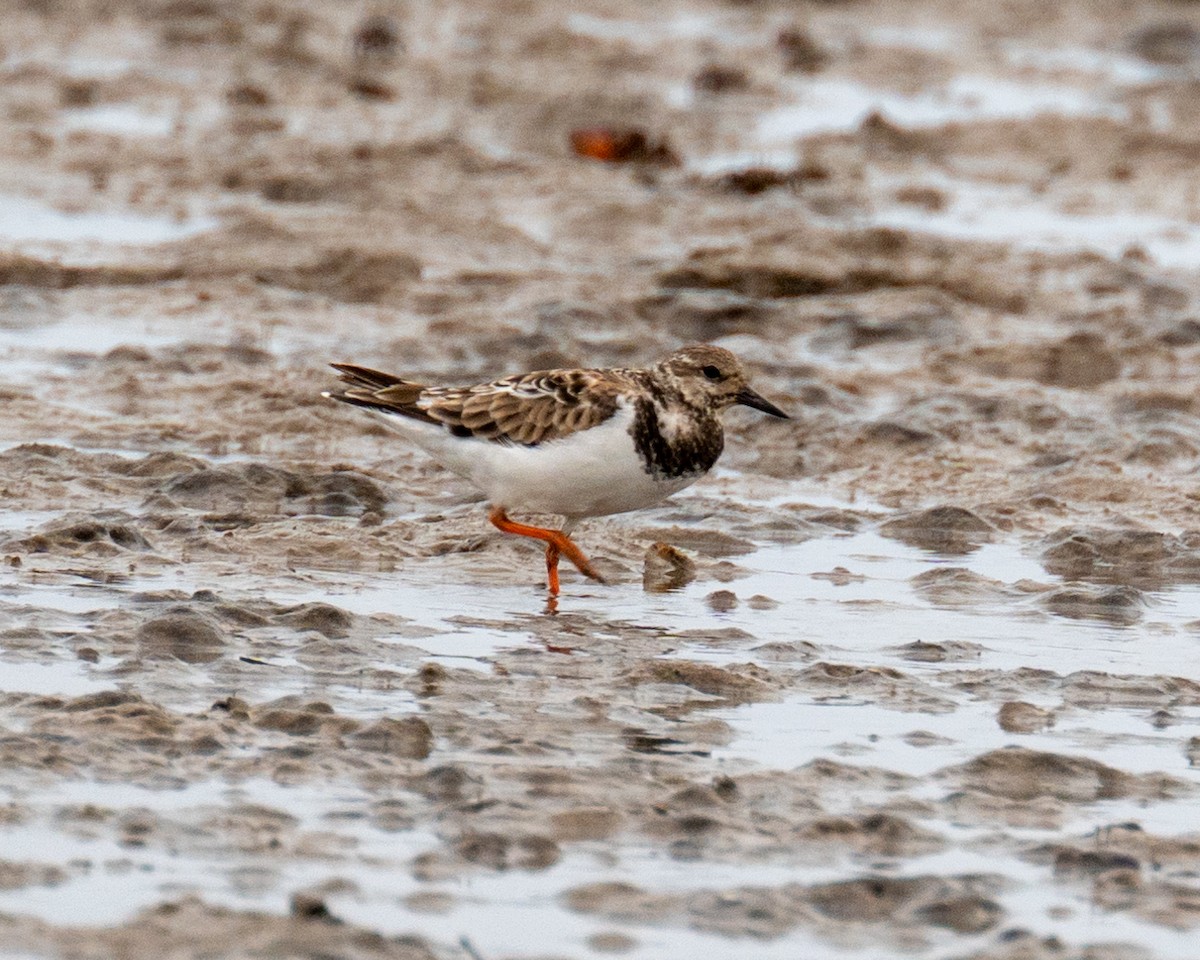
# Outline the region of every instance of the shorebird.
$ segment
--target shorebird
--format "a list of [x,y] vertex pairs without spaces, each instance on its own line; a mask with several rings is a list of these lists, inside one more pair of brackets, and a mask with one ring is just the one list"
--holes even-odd
[[[544,541],[549,593],[555,598],[560,592],[558,561],[563,555],[585,576],[603,583],[600,573],[569,536],[580,519],[625,512],[651,506],[696,482],[715,465],[725,445],[721,414],[736,403],[785,419],[789,416],[750,387],[744,367],[730,351],[711,345],[684,346],[649,369],[560,369],[526,373],[468,387],[428,386],[365,367],[334,362],[344,387],[322,395],[381,414],[389,425],[445,467],[471,481],[490,501],[489,521],[503,532]],[[509,519],[509,510],[563,516],[561,529],[532,526]]]

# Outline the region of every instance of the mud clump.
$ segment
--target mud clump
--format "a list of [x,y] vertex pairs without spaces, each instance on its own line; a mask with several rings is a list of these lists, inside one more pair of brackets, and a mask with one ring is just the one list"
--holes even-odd
[[910,581],[915,591],[931,602],[946,607],[965,607],[1009,599],[1019,593],[1000,581],[960,567],[936,567],[913,576]]
[[135,519],[127,514],[113,511],[100,513],[91,517],[70,517],[50,525],[43,531],[30,537],[13,541],[6,545],[7,549],[32,553],[60,553],[95,556],[116,556],[130,551],[145,552],[154,548],[137,528]]
[[1118,587],[1106,589],[1081,587],[1056,590],[1041,598],[1041,604],[1052,613],[1070,619],[1097,620],[1123,626],[1134,624],[1142,617],[1144,604],[1140,592],[1131,587]]
[[672,895],[651,893],[631,884],[623,882],[600,882],[574,887],[566,892],[564,899],[569,908],[578,912],[602,915],[614,920],[619,919],[645,923],[663,920],[680,907],[680,898]]
[[481,782],[460,766],[452,765],[441,765],[429,770],[422,775],[414,787],[418,792],[432,800],[439,802],[455,803],[470,798],[476,798],[481,794]]
[[373,61],[377,63],[390,64],[405,48],[399,26],[393,18],[385,15],[377,14],[365,18],[355,29],[352,40],[352,47],[355,58],[361,61]]
[[877,922],[889,918],[905,905],[914,900],[927,884],[919,878],[904,879],[898,878],[874,877],[818,886],[811,890],[809,896],[813,904],[822,914],[842,920],[871,921]]
[[767,301],[721,290],[700,290],[678,289],[658,292],[638,302],[636,306],[638,314],[651,322],[668,326],[698,341],[706,341],[736,333],[752,333],[762,330],[776,312]]
[[181,279],[186,273],[179,264],[171,262],[138,266],[115,266],[107,265],[85,266],[65,265],[57,259],[46,259],[13,252],[0,253],[0,286],[21,286],[59,290],[83,287],[121,285],[151,285]]
[[335,926],[341,925],[343,921],[333,915],[325,901],[319,897],[311,894],[299,893],[292,896],[289,911],[291,915],[304,920],[330,924]]
[[752,541],[719,531],[696,528],[671,527],[669,528],[654,528],[641,531],[642,535],[654,538],[656,542],[662,542],[693,551],[703,556],[719,558],[749,554],[758,548]]
[[114,690],[108,690],[86,695],[72,699],[64,703],[61,708],[65,712],[83,712],[143,702],[141,698],[135,694]]
[[332,605],[318,602],[305,604],[284,610],[273,617],[274,622],[286,625],[295,629],[313,631],[331,639],[343,638],[349,635],[354,624],[354,617],[346,611]]
[[273,512],[285,497],[290,485],[290,474],[286,471],[258,464],[248,464],[229,468],[215,468],[198,471],[190,470],[167,481],[161,489],[163,493],[181,505],[193,508],[224,512],[256,508]]
[[933,852],[945,846],[944,841],[935,834],[918,827],[906,818],[881,813],[868,815],[819,818],[805,825],[796,833],[797,839],[820,844],[832,844],[873,856],[894,857],[911,857]]
[[[867,928],[914,931],[931,925],[966,933],[978,933],[993,928],[1004,916],[1002,908],[985,891],[995,884],[985,878],[870,876],[851,880],[810,886],[791,884],[776,888],[744,887],[720,892],[702,891],[687,896],[683,905],[696,928],[736,936],[777,937],[815,917],[828,922],[860,924]],[[679,906],[659,901],[659,909]]]
[[67,873],[63,870],[53,866],[42,864],[0,860],[0,891],[11,891],[33,886],[58,886],[68,879]]
[[220,659],[227,644],[227,636],[214,618],[185,606],[178,606],[138,626],[134,639],[143,655],[150,658],[174,658],[191,664],[206,664]]
[[[119,469],[132,477],[170,477],[203,470],[207,468],[205,461],[199,458],[185,455],[170,451],[163,451],[150,454],[131,463],[122,463]],[[107,357],[111,357],[115,352],[111,351]]]
[[969,553],[993,538],[995,531],[991,524],[965,508],[947,505],[936,507],[905,515],[884,523],[880,528],[880,533],[916,547],[934,552],[959,555]]
[[270,706],[253,710],[253,722],[259,729],[283,733],[293,736],[311,736],[321,731],[328,717],[328,711],[309,709],[293,709],[283,706]]
[[1060,689],[1066,703],[1095,708],[1112,705],[1120,705],[1132,708],[1164,708],[1177,704],[1200,702],[1200,682],[1181,677],[1161,676],[1116,675],[1098,671],[1079,671],[1064,678]]
[[893,922],[902,918],[963,933],[979,933],[996,926],[1004,912],[994,900],[969,890],[980,881],[956,881],[952,878],[928,877],[898,878],[874,876],[865,878],[816,886],[810,889],[808,899],[821,914],[842,921],[874,923]]
[[989,752],[945,773],[961,779],[969,788],[1014,800],[1032,800],[1043,796],[1073,802],[1084,802],[1128,796],[1138,790],[1137,778],[1091,759],[1028,750],[1020,747],[1011,747]]
[[693,87],[700,92],[710,94],[722,94],[745,91],[749,86],[749,80],[745,71],[738,67],[714,63],[703,65],[692,78]]
[[1200,59],[1200,31],[1187,22],[1161,22],[1148,25],[1134,32],[1128,39],[1129,50],[1152,64],[1168,66],[1182,66]]
[[696,578],[696,563],[682,551],[666,543],[660,541],[652,544],[646,551],[643,566],[643,589],[649,593],[661,593],[681,589]]
[[938,901],[918,909],[916,915],[920,920],[933,926],[948,929],[960,934],[978,934],[988,931],[997,925],[1004,916],[1004,911],[995,900],[978,896],[961,896]]
[[381,753],[400,759],[424,760],[433,750],[434,736],[427,722],[418,717],[407,717],[401,719],[383,718],[368,726],[351,734],[347,739],[348,743],[360,749]]
[[1061,847],[1053,850],[1053,865],[1055,873],[1059,875],[1082,875],[1089,876],[1107,873],[1113,870],[1140,870],[1141,864],[1137,857],[1113,851],[1093,850],[1083,850],[1072,847]]
[[188,471],[169,479],[161,488],[161,492],[183,506],[225,514],[239,511],[271,517],[280,515],[315,514],[330,516],[360,516],[383,511],[388,497],[375,482],[364,476],[347,471],[307,475],[261,464],[252,463],[230,467]]
[[808,33],[799,27],[792,26],[781,29],[776,38],[776,46],[785,69],[806,74],[814,74],[820,72],[827,65],[831,58],[829,53]]
[[916,641],[893,649],[896,654],[907,661],[921,663],[937,663],[979,659],[982,648],[978,645],[967,641],[952,641],[931,643],[922,641]]
[[780,298],[813,296],[837,290],[841,278],[833,273],[826,274],[797,267],[770,268],[756,265],[741,266],[706,265],[680,268],[663,274],[659,280],[666,289],[687,288],[724,290],[752,298]]
[[[256,911],[241,911],[207,905],[197,898],[165,901],[142,911],[120,925],[100,927],[64,926],[24,921],[13,924],[0,933],[0,946],[58,956],[76,949],[81,937],[87,937],[99,955],[144,960],[169,956],[198,956],[210,950],[216,955],[338,956],[347,960],[438,960],[443,957],[418,936],[388,937],[348,923],[325,922],[302,914],[275,915]],[[202,949],[194,946],[198,941],[205,945]]]
[[422,265],[415,257],[406,252],[366,252],[352,247],[329,252],[313,263],[290,269],[262,271],[263,281],[295,290],[319,294],[348,303],[391,303],[397,301],[421,275]]
[[1009,701],[1001,705],[997,715],[997,724],[1005,731],[1011,733],[1033,733],[1053,725],[1055,718],[1054,712],[1040,708],[1030,703],[1018,701]]
[[734,591],[726,590],[719,590],[711,593],[705,597],[705,604],[715,613],[727,613],[736,609],[739,604],[739,599]]
[[555,839],[559,841],[601,840],[611,836],[620,828],[621,818],[618,812],[613,809],[604,807],[589,807],[562,811],[553,815],[551,821]]
[[1021,313],[1027,308],[1026,295],[1012,276],[1006,276],[999,264],[987,265],[978,252],[966,253],[937,238],[926,238],[883,227],[840,234],[812,228],[794,228],[785,235],[777,235],[736,251],[724,248],[695,250],[680,264],[659,274],[659,284],[666,289],[721,289],[756,298],[781,299],[810,298],[833,294],[852,295],[899,288],[924,287],[942,290],[965,301]]
[[378,484],[364,476],[346,471],[301,478],[288,491],[289,498],[315,514],[338,517],[363,517],[369,514],[380,514],[386,507],[389,498]]
[[[93,770],[107,778],[117,778],[130,769],[131,758],[152,759],[151,767],[162,767],[166,756],[176,751],[183,723],[180,716],[138,696],[123,695],[112,690],[63,702],[57,709],[50,705],[30,722],[29,729],[35,740],[30,745],[50,739],[59,745],[49,757],[42,748],[38,762],[52,766],[67,765]],[[21,744],[11,737],[5,744],[5,764],[15,766],[34,758],[24,755]],[[146,775],[145,766],[134,761],[142,776]]]
[[1046,350],[1043,364],[1037,375],[1038,381],[1047,385],[1080,389],[1092,388],[1116,379],[1120,376],[1121,366],[1117,355],[1105,345],[1104,340],[1095,334],[1079,333],[1051,346]]
[[554,841],[546,837],[531,835],[508,836],[495,833],[468,833],[458,839],[455,845],[456,852],[464,861],[499,871],[514,869],[537,871],[546,869],[558,862],[561,856],[560,849]]
[[656,660],[646,664],[629,676],[633,684],[656,683],[677,684],[728,702],[748,702],[769,696],[773,689],[768,671],[747,663],[736,667],[720,667],[692,661],[678,660]]
[[1073,526],[1061,528],[1047,538],[1041,557],[1048,572],[1066,579],[1134,587],[1140,589],[1161,589],[1172,584],[1200,582],[1200,546],[1194,535],[1183,536],[1142,529],[1119,529]]

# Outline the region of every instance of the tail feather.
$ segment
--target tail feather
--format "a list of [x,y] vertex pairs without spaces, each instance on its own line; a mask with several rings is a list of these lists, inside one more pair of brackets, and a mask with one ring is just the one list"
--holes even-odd
[[403,379],[387,373],[353,364],[333,363],[332,367],[339,371],[341,381],[348,385],[344,390],[324,392],[324,396],[350,404],[393,414],[397,414],[429,422],[438,422],[416,404],[425,389],[424,385]]
[[347,363],[331,363],[330,366],[339,371],[341,381],[353,387],[381,390],[394,385],[407,382],[400,378],[374,369]]

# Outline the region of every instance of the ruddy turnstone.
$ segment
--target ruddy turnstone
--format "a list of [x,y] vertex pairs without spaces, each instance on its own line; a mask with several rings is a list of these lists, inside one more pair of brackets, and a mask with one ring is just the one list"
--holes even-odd
[[[428,452],[438,463],[473,482],[489,498],[491,522],[501,531],[545,541],[549,594],[559,594],[558,561],[565,555],[585,577],[604,580],[569,535],[581,518],[621,513],[653,505],[692,484],[712,468],[724,448],[721,413],[738,403],[784,419],[788,415],[750,388],[745,370],[732,352],[712,345],[686,346],[647,369],[562,369],[527,373],[469,387],[427,386],[353,364],[334,363],[346,387],[323,395],[382,414],[390,426]],[[564,516],[565,524],[558,530],[526,525],[509,519],[510,509]]]

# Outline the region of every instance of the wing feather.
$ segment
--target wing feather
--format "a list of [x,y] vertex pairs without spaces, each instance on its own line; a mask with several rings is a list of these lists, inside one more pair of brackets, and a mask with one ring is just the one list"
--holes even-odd
[[440,425],[459,435],[528,446],[559,439],[602,423],[616,412],[622,389],[621,371],[577,370],[550,370],[515,376],[465,388],[430,387],[367,368],[346,364],[334,364],[347,388],[327,395],[341,401]]
[[530,446],[561,438],[604,422],[616,412],[622,385],[607,371],[554,370],[528,374],[461,389],[436,388],[427,391],[419,405],[430,417],[451,426],[459,426],[482,438]]

